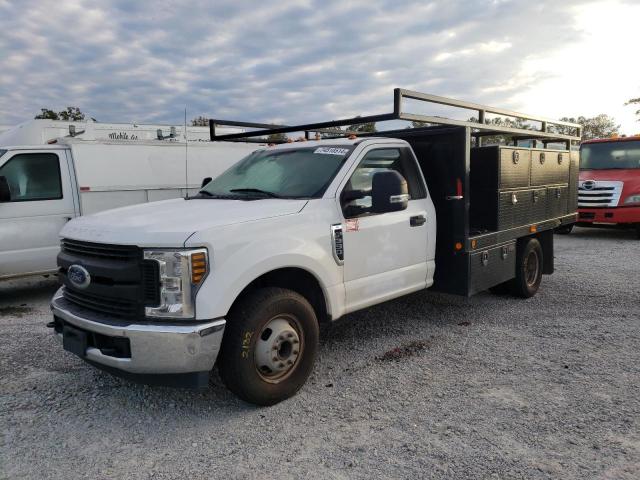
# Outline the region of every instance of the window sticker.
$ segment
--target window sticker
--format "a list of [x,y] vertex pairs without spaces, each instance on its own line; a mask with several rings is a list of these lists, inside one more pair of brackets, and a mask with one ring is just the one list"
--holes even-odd
[[345,155],[348,153],[349,149],[345,148],[327,147],[318,147],[314,152],[315,154],[336,155]]
[[355,232],[359,231],[359,219],[355,218],[356,219],[347,219],[346,222],[346,231],[349,232]]

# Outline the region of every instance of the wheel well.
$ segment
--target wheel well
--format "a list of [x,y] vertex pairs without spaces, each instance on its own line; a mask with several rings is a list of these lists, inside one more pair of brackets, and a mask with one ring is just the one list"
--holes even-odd
[[271,271],[264,274],[252,281],[240,294],[236,299],[231,308],[244,296],[258,288],[271,287],[278,287],[288,289],[296,292],[306,298],[314,309],[319,322],[331,321],[327,308],[325,295],[319,282],[314,275],[303,269],[294,267],[289,267]]
[[534,238],[539,241],[542,249],[543,257],[543,274],[554,274],[554,241],[553,230],[548,230],[529,236],[520,238],[518,241],[518,248],[523,248],[530,238]]

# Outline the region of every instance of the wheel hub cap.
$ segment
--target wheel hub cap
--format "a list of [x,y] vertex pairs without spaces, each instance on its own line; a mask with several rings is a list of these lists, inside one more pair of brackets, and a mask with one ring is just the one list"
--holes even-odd
[[299,335],[296,330],[286,319],[280,318],[275,318],[267,323],[263,329],[257,342],[256,347],[255,363],[258,370],[264,377],[271,378],[281,377],[290,371],[295,364],[299,356],[301,347]]

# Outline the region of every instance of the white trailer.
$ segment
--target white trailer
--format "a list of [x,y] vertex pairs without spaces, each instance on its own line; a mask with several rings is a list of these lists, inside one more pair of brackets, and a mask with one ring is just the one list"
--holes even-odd
[[[239,160],[260,147],[260,144],[229,142],[179,141],[179,135],[163,140],[86,140],[79,137],[59,138],[54,143],[23,146],[0,146],[0,280],[28,275],[52,273],[56,271],[56,256],[59,250],[59,232],[66,222],[76,217],[119,207],[180,197],[196,192],[205,177],[216,177]],[[165,129],[168,136],[171,129]]]

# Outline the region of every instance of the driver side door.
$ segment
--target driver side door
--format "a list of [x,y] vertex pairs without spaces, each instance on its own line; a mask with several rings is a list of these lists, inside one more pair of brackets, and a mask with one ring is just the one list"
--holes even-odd
[[[427,261],[429,235],[428,223],[429,203],[425,184],[412,151],[406,146],[385,146],[371,147],[363,153],[363,157],[341,189],[340,205],[343,216],[344,260],[344,276],[347,312],[352,311],[427,287],[428,266]],[[405,210],[383,213],[373,213],[372,208],[371,188],[373,175],[378,171],[395,170],[403,176],[408,183],[409,197],[408,206]],[[349,199],[361,194],[362,198],[354,200]],[[354,195],[348,192],[361,192]]]

